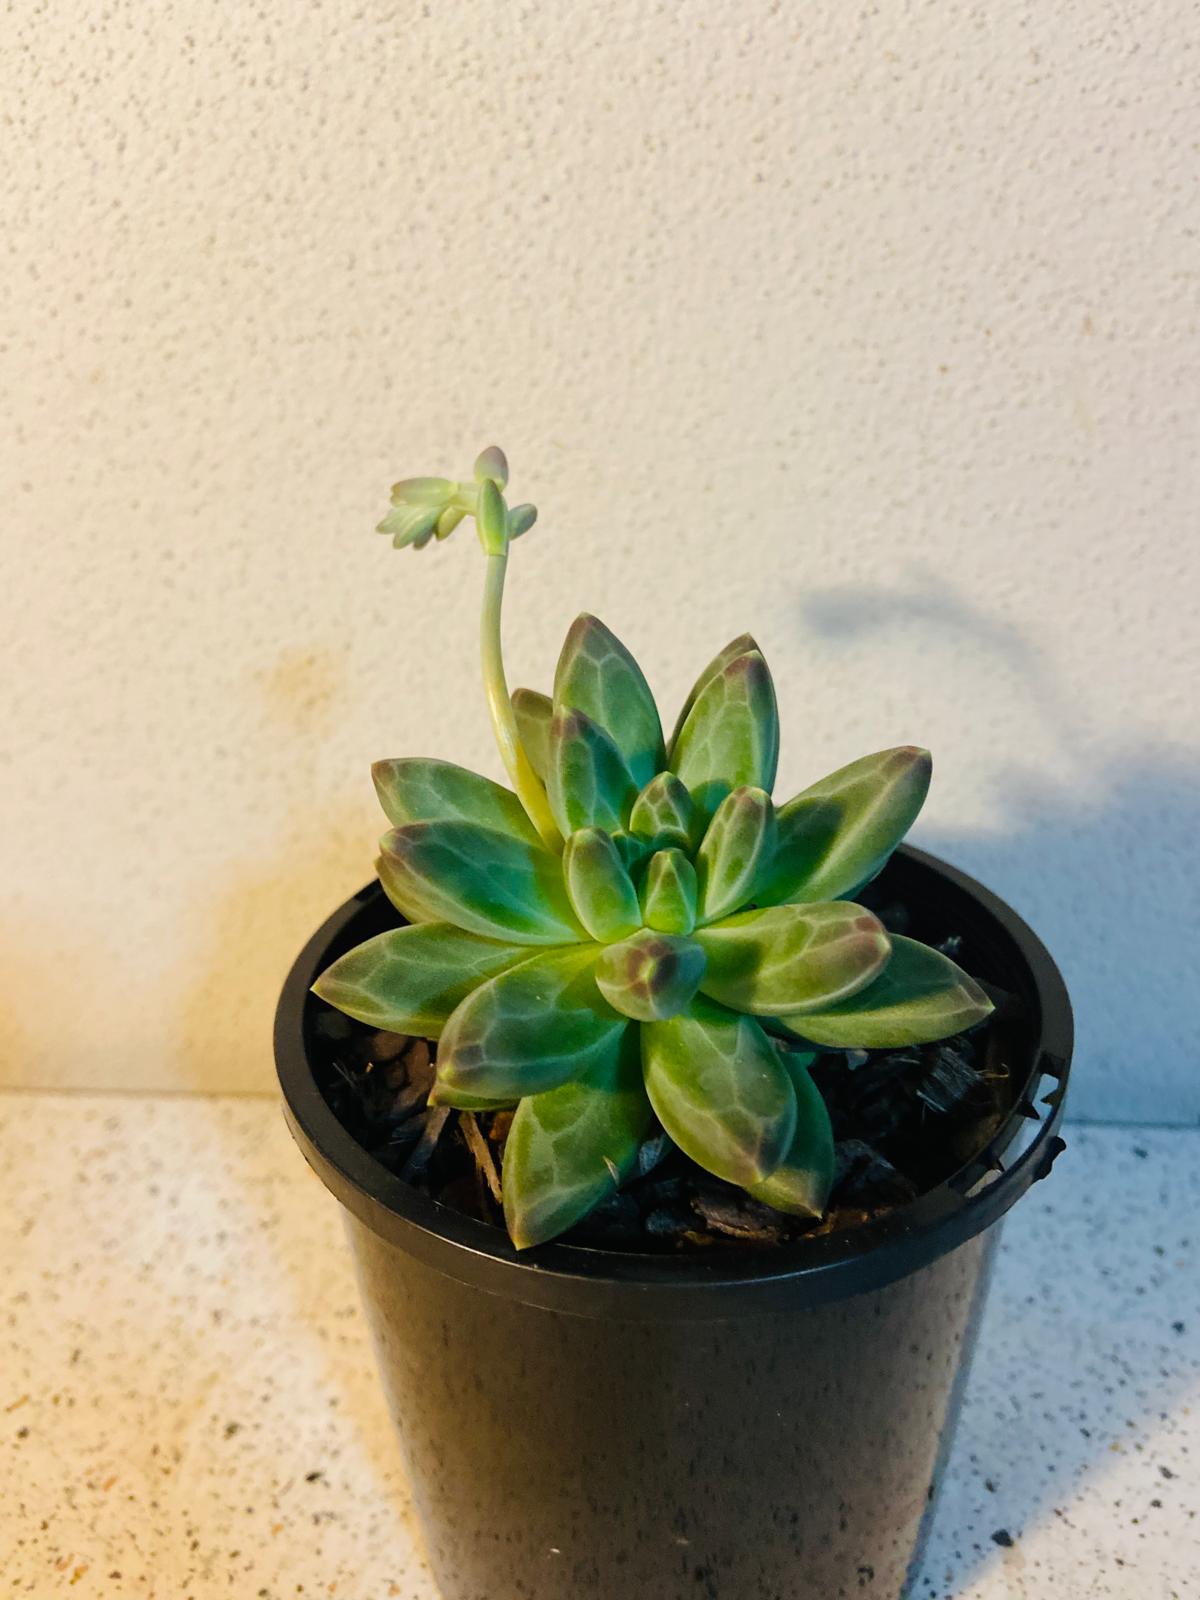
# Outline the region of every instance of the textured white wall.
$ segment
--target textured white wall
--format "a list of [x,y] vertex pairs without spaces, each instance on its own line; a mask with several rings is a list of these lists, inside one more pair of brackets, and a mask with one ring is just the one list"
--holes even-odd
[[15,1084],[267,1088],[272,1002],[290,957],[320,917],[368,876],[377,822],[366,770],[373,756],[432,752],[497,771],[476,676],[477,551],[471,541],[396,556],[371,532],[400,473],[466,469],[480,444],[502,441],[543,522],[515,551],[509,630],[515,681],[547,682],[563,628],[586,605],[626,637],[669,704],[728,635],[752,627],[772,660],[785,712],[781,791],[881,744],[918,739],[935,749],[936,787],[916,838],[983,874],[1042,930],[1068,972],[1081,1014],[1076,1111],[1187,1121],[1200,1115],[1197,1026],[1196,436],[1200,22],[1179,2],[1032,4],[505,3],[221,6],[15,2],[3,19],[3,226],[0,245],[0,485],[6,562],[2,1080]]

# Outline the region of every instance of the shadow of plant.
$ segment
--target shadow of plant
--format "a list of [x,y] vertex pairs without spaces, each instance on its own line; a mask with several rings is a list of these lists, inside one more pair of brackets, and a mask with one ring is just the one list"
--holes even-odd
[[[906,647],[928,665],[972,676],[975,711],[987,718],[976,680],[984,675],[1027,713],[1030,728],[1058,752],[1051,776],[1033,760],[1004,759],[988,777],[1001,822],[985,831],[936,824],[917,828],[914,840],[969,871],[1015,906],[1043,938],[1064,973],[1076,1011],[1077,1038],[1067,1118],[1194,1128],[1200,1120],[1194,950],[1200,933],[1197,827],[1200,817],[1200,760],[1190,752],[1091,728],[1046,656],[1021,630],[919,568],[906,586],[849,585],[805,596],[800,605],[806,636],[842,677],[858,678],[850,661],[880,647],[894,662]],[[1182,1199],[1181,1188],[1194,1188],[1195,1133],[1076,1127],[1049,1183],[1038,1186],[1010,1219],[954,1455],[915,1598],[967,1594],[982,1570],[997,1567],[1013,1595],[1041,1593],[1040,1579],[1025,1574],[1021,1538],[1052,1519],[1056,1552],[1078,1546],[1081,1566],[1096,1557],[1097,1518],[1075,1529],[1070,1504],[1080,1482],[1102,1498],[1112,1477],[1115,1540],[1135,1517],[1151,1530],[1172,1474],[1170,1440],[1196,1389],[1200,1365],[1193,1202]]]
[[[1010,901],[1043,938],[1063,971],[1075,1005],[1078,1034],[1069,1111],[1076,1118],[1193,1126],[1200,1122],[1200,1080],[1193,1067],[1200,1052],[1200,1021],[1195,1003],[1195,949],[1200,939],[1200,758],[1194,753],[1092,728],[1045,656],[1015,625],[990,617],[978,602],[918,568],[910,586],[848,585],[807,596],[800,605],[806,634],[823,652],[840,659],[882,644],[893,660],[907,641],[943,672],[979,665],[1002,678],[1005,695],[1017,694],[1030,723],[1057,753],[1052,776],[1031,761],[1004,760],[987,779],[1001,823],[986,831],[919,823],[913,841],[946,856]],[[989,706],[975,698],[974,710],[986,720]]]

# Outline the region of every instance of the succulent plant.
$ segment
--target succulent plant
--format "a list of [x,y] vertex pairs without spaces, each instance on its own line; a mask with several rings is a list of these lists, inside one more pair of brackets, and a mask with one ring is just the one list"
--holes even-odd
[[499,616],[510,545],[535,523],[534,507],[506,505],[507,461],[496,447],[478,457],[471,482],[419,477],[396,484],[381,530],[418,549],[473,515],[487,560],[481,643],[487,701],[512,790],[458,766],[426,757],[379,761],[372,775],[391,830],[382,838],[378,877],[405,922],[337,959],[314,987],[327,1002],[372,1027],[437,1039],[435,1102],[475,1112],[516,1107],[502,1160],[505,1224],[519,1250],[563,1233],[627,1179],[656,1124],[697,1165],[783,1212],[822,1216],[834,1173],[830,1118],[807,1070],[818,1051],[902,1046],[933,1041],[978,1024],[992,1008],[981,988],[941,952],[893,934],[852,897],[881,870],[922,806],[932,769],[927,751],[905,745],[854,760],[777,808],[772,799],[779,726],[771,674],[752,637],[742,634],[717,654],[696,680],[668,739],[643,673],[625,646],[596,618],[584,614],[569,628],[549,695],[506,687]]

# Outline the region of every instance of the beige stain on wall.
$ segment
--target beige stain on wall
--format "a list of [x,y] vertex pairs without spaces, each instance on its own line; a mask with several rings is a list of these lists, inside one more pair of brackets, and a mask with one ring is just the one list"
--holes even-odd
[[303,738],[319,738],[330,731],[346,691],[347,651],[326,646],[318,649],[290,648],[281,653],[275,662],[257,673],[256,682],[261,691],[266,711],[273,727]]
[[[365,781],[345,785],[357,797],[332,808],[308,805],[302,792],[290,794],[276,841],[265,854],[227,861],[197,908],[197,925],[206,931],[181,973],[180,1064],[184,1086],[209,1091],[217,1083],[227,1092],[273,1092],[274,1074],[270,1036],[274,1002],[290,964],[317,925],[373,875],[373,824]],[[315,745],[332,731],[346,692],[346,652],[335,647],[288,648],[252,679],[281,746],[281,770],[295,773],[300,787]]]

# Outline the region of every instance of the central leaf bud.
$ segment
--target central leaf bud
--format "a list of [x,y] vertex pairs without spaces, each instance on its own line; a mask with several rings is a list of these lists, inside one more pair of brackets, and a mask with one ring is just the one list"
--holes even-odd
[[677,1015],[695,995],[705,971],[706,958],[699,945],[689,939],[645,929],[630,937],[606,948],[595,969],[596,982],[605,999],[621,1014],[638,1021],[660,1021]]

